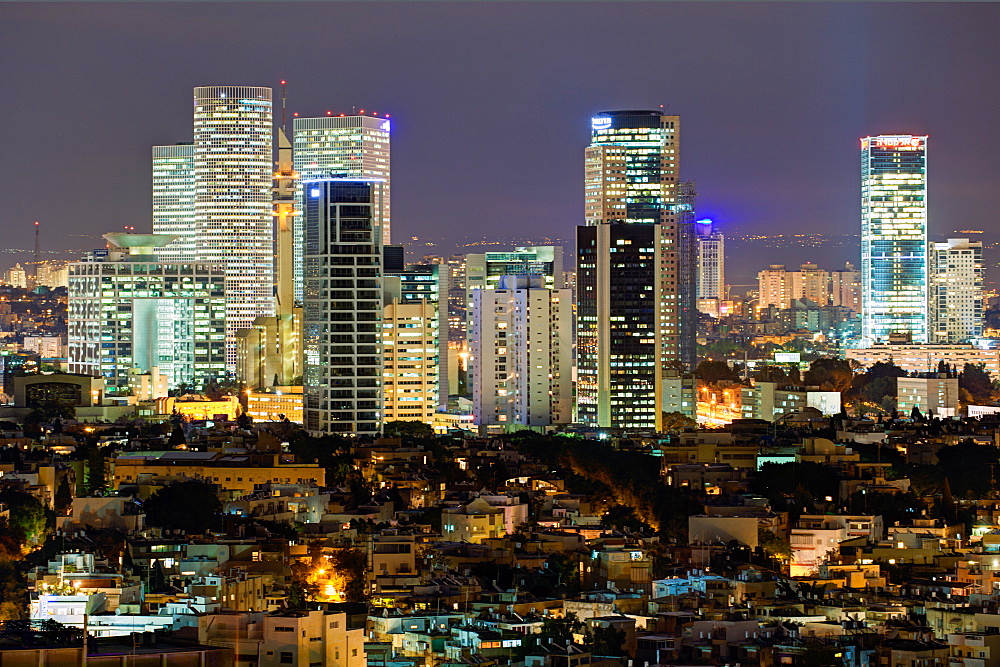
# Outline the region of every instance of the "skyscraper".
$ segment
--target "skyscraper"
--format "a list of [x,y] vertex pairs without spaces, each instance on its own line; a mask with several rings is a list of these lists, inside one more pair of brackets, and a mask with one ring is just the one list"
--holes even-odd
[[964,343],[982,336],[984,312],[982,242],[972,242],[967,239],[949,239],[945,242],[931,242],[929,250],[929,276],[930,342],[947,344]]
[[176,240],[166,247],[157,250],[158,256],[167,261],[193,257],[195,253],[195,204],[196,189],[194,173],[194,144],[189,142],[163,146],[152,146],[152,209],[154,233],[175,236]]
[[724,235],[716,227],[713,221],[709,219],[696,220],[697,262],[698,271],[697,284],[697,297],[699,301],[699,309],[706,313],[714,310],[714,315],[718,315],[721,302],[726,299],[725,284],[725,244]]
[[600,113],[592,119],[592,143],[586,150],[585,211],[586,225],[577,229],[578,261],[577,289],[578,309],[578,420],[593,426],[652,429],[660,427],[664,405],[663,380],[668,370],[693,363],[694,266],[693,247],[690,228],[693,223],[693,208],[687,195],[685,202],[678,202],[679,118],[656,111],[616,111]]
[[882,135],[861,138],[861,219],[862,339],[868,343],[887,340],[890,334],[907,334],[916,343],[928,343],[927,222],[926,136],[904,135]]
[[379,430],[381,419],[381,379],[383,366],[381,336],[382,298],[381,262],[382,258],[380,214],[383,210],[381,199],[382,185],[380,181],[356,179],[324,179],[304,182],[305,201],[304,220],[305,243],[303,341],[304,356],[304,423],[307,430],[315,434],[332,433],[347,435],[374,434]]
[[[379,216],[382,221],[382,245],[390,244],[390,120],[384,117],[352,115],[309,118],[294,118],[293,123],[294,166],[302,180],[332,178],[377,179],[383,184]],[[303,225],[299,224],[295,228],[296,236],[294,264],[297,268],[296,291],[297,298],[302,299],[301,256]],[[305,209],[301,186],[299,190],[300,212]]]
[[159,255],[166,261],[194,260],[225,263],[227,275],[226,340],[228,371],[236,370],[236,332],[250,327],[256,317],[272,315],[274,302],[274,260],[272,211],[273,133],[271,89],[265,87],[207,86],[194,88],[194,145],[160,146],[153,149],[154,233],[175,235],[179,238]]

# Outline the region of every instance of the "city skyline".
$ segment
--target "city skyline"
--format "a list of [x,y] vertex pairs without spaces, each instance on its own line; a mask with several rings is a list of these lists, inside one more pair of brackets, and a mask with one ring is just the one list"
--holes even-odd
[[[456,35],[436,50],[414,50],[419,35],[446,7],[435,5],[393,6],[391,29],[384,38],[392,49],[419,54],[412,62],[387,57],[366,61],[375,76],[333,75],[328,82],[267,51],[226,58],[204,69],[205,60],[217,52],[205,45],[179,49],[169,68],[140,66],[151,61],[153,44],[134,44],[131,36],[118,37],[136,50],[135,64],[105,63],[107,51],[89,43],[107,33],[101,18],[113,10],[123,34],[149,35],[158,21],[178,21],[178,9],[134,6],[15,6],[1,9],[19,29],[1,48],[13,48],[32,38],[45,57],[22,71],[10,72],[13,98],[37,100],[30,117],[10,109],[9,122],[25,129],[14,135],[11,149],[17,168],[64,175],[65,168],[74,170],[65,198],[48,198],[28,192],[4,202],[11,247],[31,247],[31,220],[42,219],[45,245],[75,244],[73,233],[93,238],[122,224],[149,229],[148,174],[138,172],[151,146],[172,143],[187,136],[176,110],[192,86],[229,82],[272,87],[287,77],[289,125],[294,111],[303,116],[351,112],[354,108],[393,116],[396,243],[411,237],[455,233],[475,224],[515,234],[538,231],[568,238],[583,216],[579,198],[578,157],[586,141],[585,119],[603,108],[657,108],[688,117],[684,177],[697,182],[701,216],[718,220],[726,232],[819,231],[854,226],[858,217],[854,150],[858,137],[896,131],[934,136],[936,177],[931,187],[931,237],[951,236],[954,227],[984,228],[989,219],[985,191],[1000,166],[978,137],[988,124],[985,112],[994,93],[976,84],[995,78],[993,59],[983,57],[993,6],[908,6],[902,14],[881,5],[785,6],[778,12],[761,5],[729,5],[724,8],[636,4],[627,26],[604,4],[575,6],[573,13],[556,4],[506,12],[505,5],[448,5]],[[542,43],[540,31],[564,23],[573,35],[585,22],[608,18],[612,35],[623,35],[626,27],[640,37],[646,24],[668,23],[667,51],[713,52],[712,57],[684,56],[682,68],[640,64],[614,79],[600,76],[608,66],[596,61],[586,68],[570,68],[568,59],[582,55],[572,43]],[[91,86],[103,92],[78,111],[89,132],[63,136],[41,129],[66,127],[50,111],[59,108],[53,94],[89,99],[72,81],[38,87],[55,72],[115,78],[115,85]],[[75,44],[87,44],[80,62],[52,61],[47,40],[72,25]],[[264,29],[258,6],[232,18],[214,6],[205,7],[207,27],[231,19],[248,36]],[[899,40],[929,31],[949,47],[945,58]],[[339,5],[336,16],[345,26],[363,22],[373,9],[351,4]],[[520,36],[527,48],[507,60],[500,59],[504,35]],[[529,64],[537,60],[567,77],[550,85]],[[706,47],[727,36],[734,44],[723,51],[690,48],[698,37]],[[475,52],[485,71],[455,61],[459,52]],[[486,17],[492,20],[475,33],[476,41],[456,34]],[[735,54],[771,40],[743,65]],[[438,184],[446,181],[453,205],[442,206]],[[60,164],[40,169],[46,155],[59,155]],[[783,62],[782,53],[799,53],[801,62]],[[326,23],[325,7],[309,32]],[[804,259],[830,264],[820,252]],[[313,48],[306,39],[295,39],[306,52]],[[106,134],[112,127],[118,135],[111,146]],[[103,191],[113,187],[118,195],[110,200]],[[819,35],[818,45],[800,33]],[[744,107],[756,114],[747,124]]]

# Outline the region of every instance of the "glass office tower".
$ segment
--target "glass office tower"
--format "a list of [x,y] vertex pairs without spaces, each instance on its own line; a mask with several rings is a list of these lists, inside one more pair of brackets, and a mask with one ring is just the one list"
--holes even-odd
[[[390,119],[374,116],[351,115],[308,118],[294,118],[293,124],[294,167],[301,180],[335,178],[362,178],[379,180],[382,184],[380,220],[382,227],[381,243],[388,246],[390,233]],[[303,226],[299,217],[295,230],[295,293],[298,299],[302,298],[301,248]],[[305,206],[300,185],[298,195],[300,203],[299,211],[304,210]]]
[[915,343],[928,343],[928,305],[926,136],[904,135],[880,135],[861,139],[862,164],[861,207],[862,338],[866,344],[887,340],[893,333],[907,336]]
[[586,225],[578,228],[578,270],[577,274],[578,336],[577,420],[592,426],[657,430],[666,404],[663,381],[669,373],[694,363],[695,272],[696,246],[693,241],[693,192],[679,193],[679,117],[656,111],[613,111],[599,114],[591,120],[592,142],[586,150],[585,191]]
[[324,179],[304,182],[304,304],[303,327],[304,371],[304,420],[306,429],[314,434],[371,435],[379,431],[381,424],[382,346],[381,342],[382,292],[381,268],[382,252],[380,219],[382,187],[381,181],[349,179]]

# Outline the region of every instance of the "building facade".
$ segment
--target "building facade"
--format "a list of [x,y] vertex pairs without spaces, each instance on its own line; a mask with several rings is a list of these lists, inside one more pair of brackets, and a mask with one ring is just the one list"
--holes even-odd
[[663,374],[672,367],[693,365],[695,301],[694,257],[682,257],[682,250],[693,244],[693,209],[678,212],[679,117],[655,111],[616,111],[600,113],[592,119],[592,142],[586,150],[585,189],[585,225],[577,229],[578,364],[577,419],[591,426],[654,429],[663,421]]
[[226,269],[218,263],[174,263],[159,261],[153,252],[172,240],[172,236],[113,233],[104,235],[112,245],[111,250],[92,254],[80,262],[71,264],[68,303],[68,372],[104,378],[108,397],[130,395],[130,374],[151,372],[155,367],[166,377],[169,388],[176,388],[183,384],[200,387],[209,379],[222,380],[226,375],[225,334],[226,300]]
[[176,240],[164,248],[159,249],[158,255],[167,262],[189,259],[195,255],[195,239],[196,235],[195,212],[196,185],[194,163],[194,143],[189,142],[170,145],[152,147],[152,212],[154,233],[176,236]]
[[904,135],[880,135],[861,139],[861,262],[862,284],[862,339],[868,343],[885,342],[891,334],[908,333],[914,343],[928,343],[927,189],[926,136]]
[[965,239],[949,239],[945,242],[930,242],[929,247],[929,297],[930,335],[932,343],[963,343],[982,336],[984,324],[983,267],[983,244]]
[[[356,115],[341,115],[311,118],[293,118],[294,167],[301,180],[337,178],[376,179],[383,184],[379,215],[383,225],[381,243],[387,246],[390,242],[390,122],[388,117]],[[303,297],[302,259],[303,227],[301,217],[295,227],[295,249],[294,264],[297,269],[295,281],[295,295],[300,301]],[[305,211],[305,200],[300,186],[298,198],[300,205],[298,211]]]
[[714,222],[709,219],[697,220],[695,228],[697,244],[697,297],[700,303],[704,300],[716,300],[716,313],[720,303],[726,299],[725,280],[725,238],[723,233],[717,229]]
[[470,371],[472,386],[474,423],[481,426],[494,425],[542,427],[572,422],[572,291],[568,289],[547,289],[541,276],[502,276],[497,287],[477,290],[473,294],[473,315],[470,327]]
[[382,359],[381,326],[382,306],[381,181],[353,179],[324,179],[304,182],[305,199],[304,220],[304,308],[303,325],[304,373],[304,418],[306,430],[315,433],[333,433],[345,435],[375,434],[381,426],[382,386]]

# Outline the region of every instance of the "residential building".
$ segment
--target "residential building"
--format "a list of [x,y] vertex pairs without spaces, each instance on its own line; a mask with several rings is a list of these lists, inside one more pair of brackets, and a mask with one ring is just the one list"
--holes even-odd
[[540,275],[501,276],[498,287],[474,290],[470,332],[470,367],[472,379],[473,411],[476,424],[539,427],[570,423],[572,419],[572,291],[568,289],[546,289]]
[[928,251],[929,273],[930,342],[949,344],[968,342],[983,335],[984,302],[983,287],[983,243],[955,238],[942,243],[930,242]]
[[305,181],[304,229],[305,293],[303,326],[304,370],[304,427],[314,434],[333,433],[346,435],[373,434],[380,429],[382,400],[381,383],[383,368],[381,337],[382,285],[381,181],[348,179]]
[[39,261],[36,266],[36,286],[45,286],[51,288],[68,287],[68,268],[69,262],[62,260],[47,260],[43,261]]
[[[384,273],[384,293],[386,300],[395,299],[402,305],[413,305],[425,303],[433,308],[421,311],[426,318],[421,325],[429,335],[424,338],[425,343],[433,338],[434,351],[427,349],[422,353],[428,357],[428,364],[422,377],[427,384],[427,391],[436,391],[436,410],[447,410],[448,399],[449,391],[448,378],[454,367],[457,371],[457,364],[453,364],[449,354],[449,294],[451,279],[451,268],[445,264],[403,264],[401,251],[391,262],[389,256],[385,254]],[[389,368],[383,373],[387,386],[390,379]],[[408,375],[403,381],[412,383],[414,375]],[[402,251],[401,246],[390,246],[384,250],[395,249]],[[412,331],[404,338],[414,338]],[[413,369],[402,369],[411,373]],[[387,333],[391,328],[385,327]]]
[[491,505],[485,498],[475,498],[466,504],[456,507],[445,508],[442,512],[442,536],[446,541],[480,543],[487,539],[501,537],[507,533],[505,526],[505,513],[502,508]]
[[758,272],[758,308],[764,308],[772,306],[783,308],[787,307],[791,299],[791,280],[785,265],[772,264],[765,270]]
[[861,138],[861,241],[862,305],[862,339],[869,344],[886,341],[891,334],[906,333],[916,343],[928,343],[927,187],[926,136],[908,135],[880,135]]
[[[710,219],[697,220],[695,226],[697,246],[697,297],[699,304],[711,302],[706,300],[714,300],[714,314],[718,316],[720,305],[726,299],[725,278],[725,238],[723,233],[716,228],[716,224]],[[699,305],[699,310],[706,312],[706,308]]]
[[600,113],[591,119],[592,141],[586,152],[585,187],[585,225],[577,229],[578,260],[577,264],[578,334],[577,419],[589,426],[655,429],[663,422],[663,371],[694,365],[695,279],[693,192],[687,190],[681,203],[678,182],[680,117],[656,111],[613,111]]
[[861,281],[860,272],[850,263],[846,263],[843,269],[834,270],[830,272],[830,287],[831,305],[846,307],[858,313],[861,309]]
[[[387,116],[353,114],[349,115],[340,114],[321,117],[293,119],[294,168],[301,181],[332,178],[374,179],[382,182],[382,194],[379,204],[378,216],[382,223],[380,243],[387,246],[390,242],[391,199],[390,192],[390,121]],[[297,300],[303,300],[303,249],[305,224],[300,216],[295,226],[295,295]],[[301,184],[298,190],[299,211],[305,211],[306,201]]]
[[111,245],[108,251],[96,251],[70,267],[70,284],[68,300],[68,372],[104,378],[108,397],[130,395],[130,372],[146,373],[157,367],[166,377],[170,389],[185,384],[201,387],[207,381],[226,377],[226,268],[216,261],[171,263],[156,260],[155,251],[171,242],[176,237],[165,235],[111,233],[104,235]]
[[806,263],[801,265],[798,272],[790,272],[791,284],[791,298],[800,300],[807,299],[821,306],[827,306],[830,302],[830,272],[819,268],[815,263]]
[[[439,403],[439,312],[437,303],[422,299],[415,302],[405,303],[396,295],[383,306],[382,323],[383,377],[383,421],[420,421],[432,425]],[[387,277],[387,283],[393,280]]]
[[4,273],[3,282],[8,285],[22,289],[28,289],[28,276],[26,271],[19,262]]

